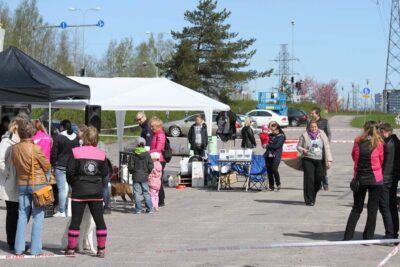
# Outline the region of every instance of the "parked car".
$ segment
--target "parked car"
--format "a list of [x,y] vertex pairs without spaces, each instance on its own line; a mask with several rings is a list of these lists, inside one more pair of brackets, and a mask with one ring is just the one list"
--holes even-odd
[[257,122],[257,126],[260,127],[264,124],[268,125],[271,121],[275,121],[282,127],[287,127],[289,123],[288,121],[288,117],[286,116],[282,116],[270,110],[259,109],[255,109],[250,111],[246,113],[246,115],[251,117]]
[[306,112],[300,109],[289,109],[288,111],[288,115],[289,125],[294,127],[299,126],[302,124],[307,123],[307,118],[308,120],[307,114]]
[[[164,123],[164,129],[167,134],[173,137],[186,136],[187,136],[188,133],[191,126],[195,123],[195,117],[200,114],[195,114],[184,118],[180,120],[177,120]],[[243,121],[239,118],[241,117],[237,117],[236,126],[236,131],[238,138],[240,135],[241,129],[243,126]],[[217,126],[216,119],[217,115],[218,114],[214,113],[212,119],[212,134],[216,136]],[[209,127],[208,123],[206,127]]]

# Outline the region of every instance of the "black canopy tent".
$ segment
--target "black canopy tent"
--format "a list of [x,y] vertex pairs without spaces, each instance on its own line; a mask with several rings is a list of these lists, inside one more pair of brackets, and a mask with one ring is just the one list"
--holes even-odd
[[3,103],[11,104],[16,103],[49,103],[49,121],[51,121],[50,115],[51,103],[57,100],[74,99],[90,99],[90,88],[86,85],[81,84],[53,70],[27,55],[15,47],[10,47],[0,53],[0,104]]

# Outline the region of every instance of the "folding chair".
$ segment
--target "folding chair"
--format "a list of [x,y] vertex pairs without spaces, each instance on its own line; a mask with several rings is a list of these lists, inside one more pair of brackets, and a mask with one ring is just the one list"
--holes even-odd
[[252,157],[250,175],[249,177],[248,166],[248,165],[243,166],[244,172],[241,174],[246,177],[246,181],[245,182],[244,187],[246,186],[248,181],[249,188],[248,186],[249,189],[258,190],[263,190],[266,188],[267,184],[266,180],[267,172],[264,156],[262,155],[257,155],[253,154]]

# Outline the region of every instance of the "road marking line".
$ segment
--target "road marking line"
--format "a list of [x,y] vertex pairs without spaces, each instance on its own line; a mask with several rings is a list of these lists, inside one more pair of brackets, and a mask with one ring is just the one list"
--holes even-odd
[[397,254],[400,250],[400,244],[398,245],[394,248],[393,249],[378,265],[378,267],[383,267],[390,259],[391,258]]

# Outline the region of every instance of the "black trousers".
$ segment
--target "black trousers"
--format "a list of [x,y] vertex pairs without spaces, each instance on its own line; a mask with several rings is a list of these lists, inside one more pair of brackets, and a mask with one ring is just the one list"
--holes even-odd
[[391,214],[393,224],[393,228],[394,238],[398,238],[399,230],[399,215],[397,207],[397,197],[398,181],[394,182],[393,182],[389,191],[389,207]]
[[323,177],[323,173],[322,160],[317,160],[304,157],[302,160],[302,165],[304,174],[303,179],[303,190],[304,200],[306,204],[315,203],[316,199],[317,192],[319,191],[321,183]]
[[91,213],[96,225],[96,229],[99,230],[103,230],[107,229],[106,226],[103,215],[103,201],[83,201],[85,202],[72,201],[72,214],[71,223],[69,229],[72,230],[80,230],[80,226],[86,205],[88,205]]
[[350,214],[348,219],[346,228],[344,236],[344,240],[350,240],[353,238],[356,226],[360,216],[363,210],[364,202],[366,196],[367,190],[369,195],[368,199],[367,208],[367,221],[364,230],[363,235],[363,239],[366,240],[373,239],[376,225],[376,220],[377,214],[379,207],[379,202],[382,190],[382,185],[360,185],[359,190],[353,193],[354,203]]
[[163,184],[162,178],[163,180],[165,165],[166,167],[166,162],[161,162],[162,168],[161,185],[159,192],[159,207],[165,205],[165,194]]
[[195,147],[197,146],[193,147],[194,156],[195,155],[199,155],[197,156],[205,157],[205,150],[200,147]]
[[14,246],[17,228],[18,216],[18,209],[19,205],[18,202],[6,201],[6,227],[7,243],[9,247],[10,250],[14,250]]
[[280,179],[280,175],[278,170],[280,162],[281,161],[274,161],[274,158],[265,157],[266,164],[268,175],[269,184],[269,188],[273,190],[274,188],[274,184],[276,184],[276,186],[280,186],[281,184]]
[[384,184],[382,190],[382,191],[379,202],[379,210],[382,216],[384,224],[385,230],[385,238],[395,238],[393,227],[392,212],[391,214],[390,205],[390,191],[392,186],[391,182],[390,184]]

